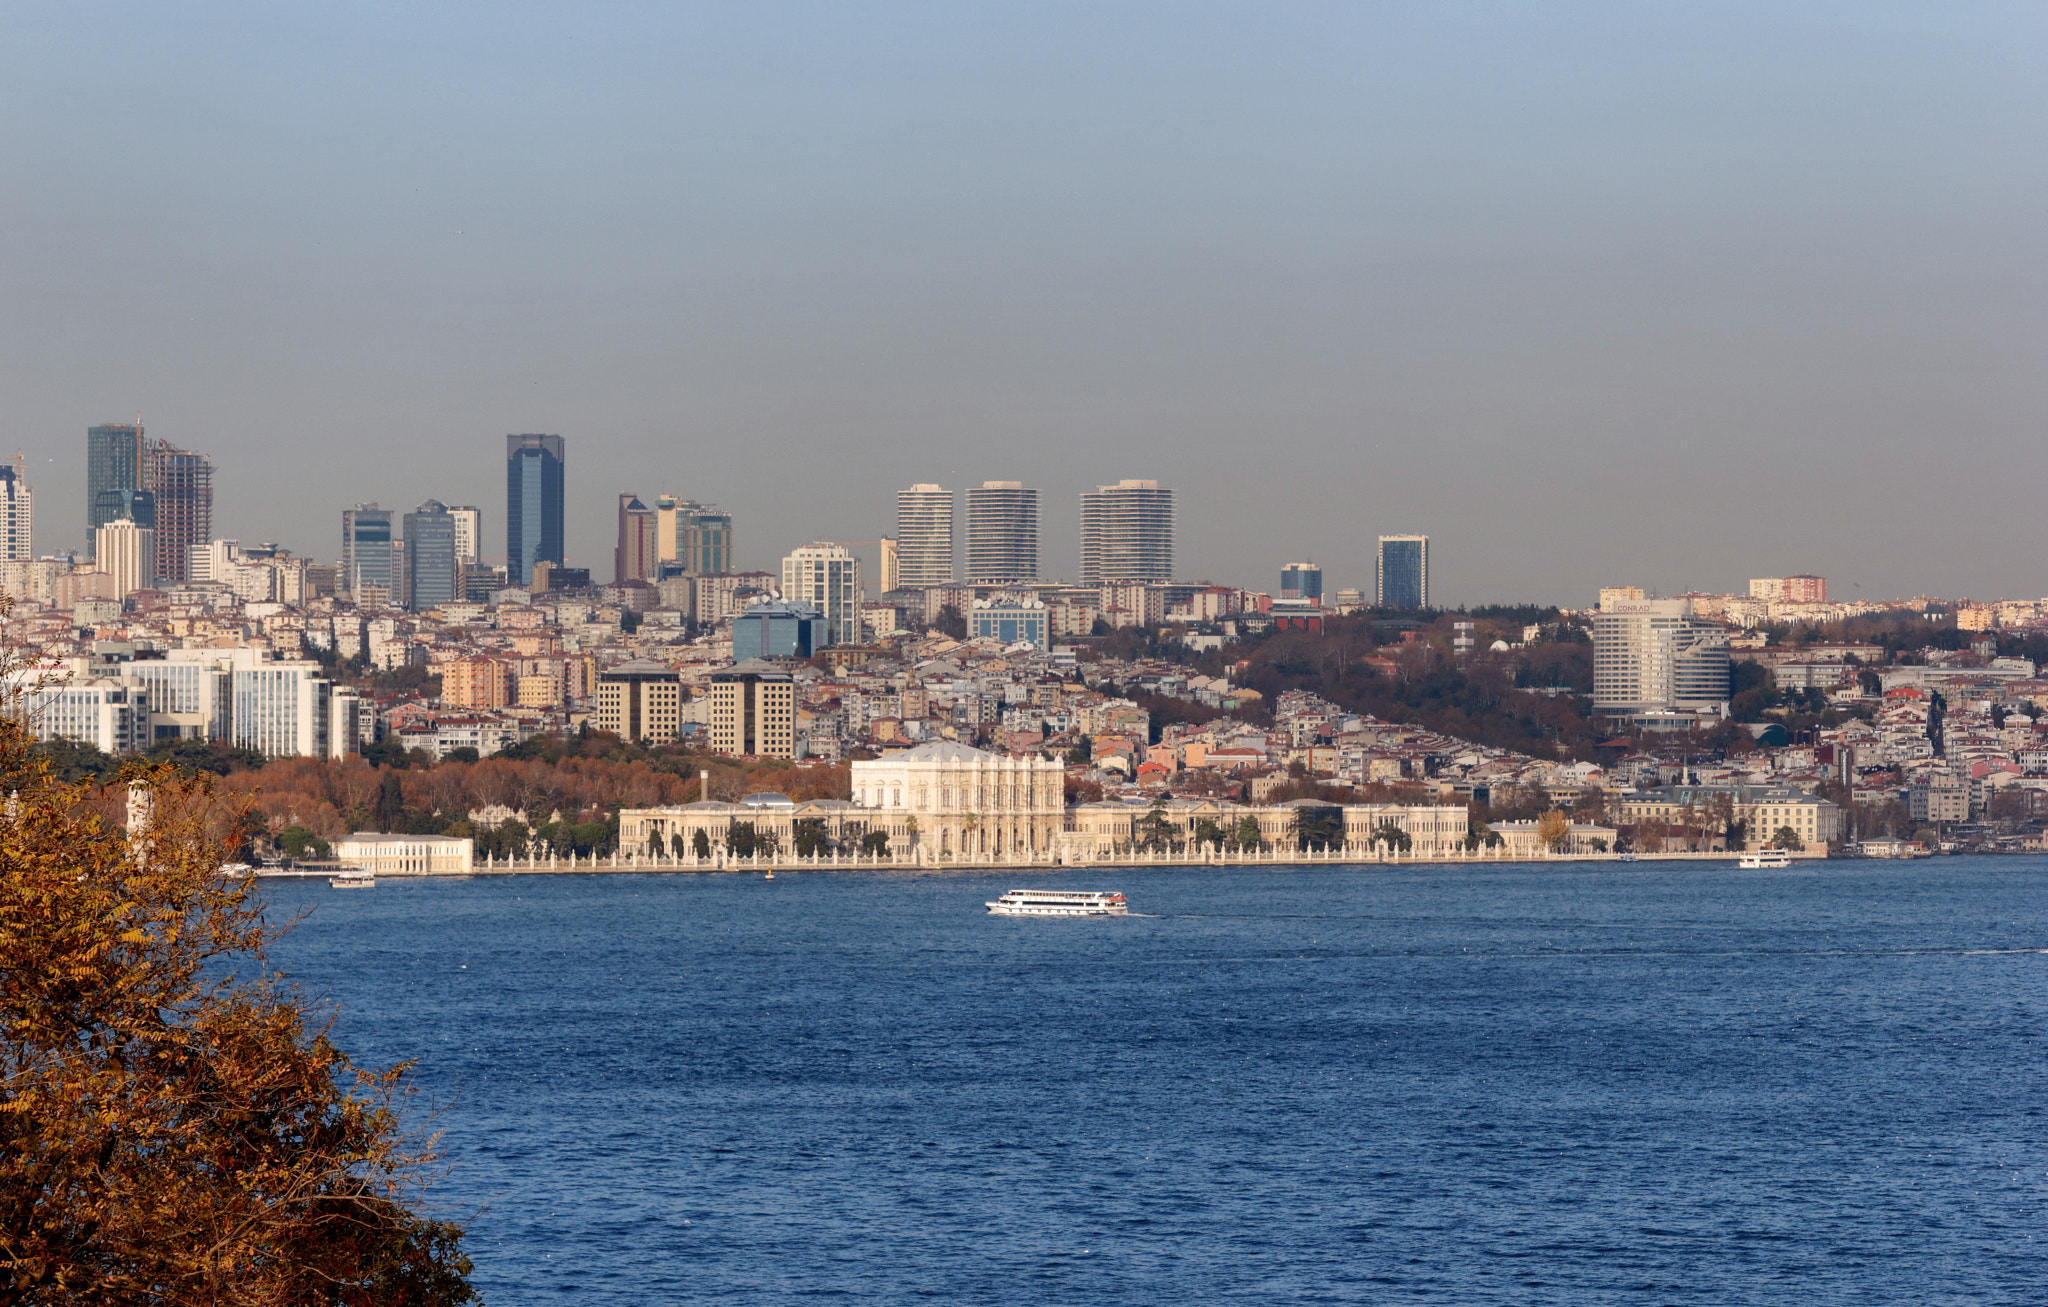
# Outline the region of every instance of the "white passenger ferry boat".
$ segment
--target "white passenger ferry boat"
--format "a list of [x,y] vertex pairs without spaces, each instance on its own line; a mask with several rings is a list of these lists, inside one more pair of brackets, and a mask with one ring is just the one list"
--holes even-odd
[[985,904],[991,914],[1034,917],[1061,917],[1127,915],[1126,897],[1120,892],[1057,890],[1012,890]]
[[1777,849],[1746,853],[1740,857],[1738,867],[1744,869],[1781,869],[1790,867],[1792,863],[1790,854],[1787,850]]

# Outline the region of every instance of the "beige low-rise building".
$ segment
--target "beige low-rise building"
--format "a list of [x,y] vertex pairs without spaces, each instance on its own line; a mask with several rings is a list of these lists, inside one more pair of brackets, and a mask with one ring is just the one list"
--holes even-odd
[[337,839],[332,846],[335,859],[381,876],[469,874],[473,867],[474,841],[467,837],[359,832]]
[[[1400,851],[1405,858],[1447,858],[1461,854],[1468,830],[1467,808],[1459,805],[1332,804],[1300,799],[1277,804],[1241,805],[1209,799],[1170,799],[1157,806],[1169,828],[1168,841],[1191,845],[1206,820],[1233,842],[1247,817],[1256,823],[1261,846],[1292,848],[1299,842],[1298,813],[1304,808],[1340,811],[1343,833],[1340,851],[1367,857],[1386,844],[1381,834],[1388,825],[1407,837],[1408,847]],[[1154,808],[1149,804],[1103,801],[1068,808],[1066,828],[1059,843],[1062,861],[1070,863],[1110,857],[1140,844],[1148,835],[1142,825]]]

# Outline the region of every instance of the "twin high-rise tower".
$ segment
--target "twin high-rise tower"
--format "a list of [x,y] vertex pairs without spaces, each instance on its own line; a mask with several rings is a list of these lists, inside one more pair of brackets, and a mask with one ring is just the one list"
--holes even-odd
[[905,587],[925,587],[950,584],[958,577],[973,585],[999,585],[1039,580],[1040,492],[1015,481],[989,481],[965,491],[964,564],[956,570],[953,492],[934,484],[918,484],[898,493],[894,562],[895,583]]
[[178,448],[162,440],[148,442],[141,424],[102,424],[87,429],[87,556],[96,558],[98,529],[123,518],[153,533],[153,576],[160,581],[187,581],[190,550],[211,540],[213,495],[211,462],[203,455]]
[[1161,487],[1157,481],[1128,479],[1081,495],[1081,551],[1079,581],[1083,586],[1117,582],[1166,583],[1173,579],[1175,519],[1173,490]]

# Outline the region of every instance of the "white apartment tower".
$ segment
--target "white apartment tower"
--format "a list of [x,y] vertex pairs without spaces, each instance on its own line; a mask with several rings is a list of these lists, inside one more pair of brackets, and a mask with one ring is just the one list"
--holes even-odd
[[13,464],[0,464],[0,562],[27,562],[33,560],[32,535],[33,522],[32,495],[22,468]]
[[1091,586],[1114,582],[1168,583],[1173,579],[1174,522],[1174,490],[1161,487],[1157,481],[1128,479],[1081,494],[1080,585]]
[[813,604],[824,612],[830,640],[833,644],[859,644],[861,637],[863,595],[860,560],[841,545],[821,542],[799,548],[782,561],[782,591],[785,599]]
[[917,484],[897,494],[897,584],[907,587],[926,587],[950,584],[954,579],[953,493],[935,484]]
[[140,590],[153,589],[156,583],[155,561],[156,557],[155,533],[153,529],[138,526],[132,519],[120,518],[96,529],[96,557],[98,566],[112,576],[116,593],[123,597]]
[[448,511],[454,519],[456,556],[458,563],[466,567],[473,567],[480,562],[479,552],[481,525],[481,510],[474,506],[449,506]]
[[966,489],[965,580],[970,585],[1003,584],[1038,580],[1039,512],[1039,491],[1014,481],[986,481],[980,487]]
[[1638,717],[1644,714],[1723,714],[1731,691],[1726,629],[1694,619],[1689,599],[1621,600],[1603,606],[1594,617],[1594,712],[1611,717]]

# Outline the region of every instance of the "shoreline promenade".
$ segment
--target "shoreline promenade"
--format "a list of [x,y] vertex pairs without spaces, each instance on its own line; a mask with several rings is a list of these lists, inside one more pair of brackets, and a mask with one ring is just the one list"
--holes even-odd
[[[928,872],[1013,870],[1028,872],[1154,867],[1159,868],[1323,866],[1387,867],[1646,862],[1734,862],[1744,855],[1729,852],[1605,853],[1537,855],[1478,852],[1460,857],[1402,855],[1351,850],[1279,850],[1223,853],[1211,849],[1199,854],[1169,851],[1139,852],[1067,862],[1043,857],[1007,859],[999,856],[922,855],[921,851],[902,856],[832,855],[804,858],[788,855],[735,857],[719,851],[705,858],[618,854],[510,862],[488,858],[475,862],[467,872],[378,873],[388,879],[423,879],[491,875],[609,874],[747,874],[891,870]],[[296,871],[256,871],[258,878],[329,876],[333,868]],[[1802,854],[1800,861],[1826,859]]]

